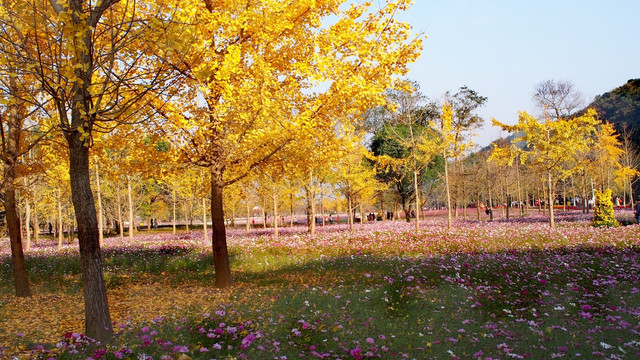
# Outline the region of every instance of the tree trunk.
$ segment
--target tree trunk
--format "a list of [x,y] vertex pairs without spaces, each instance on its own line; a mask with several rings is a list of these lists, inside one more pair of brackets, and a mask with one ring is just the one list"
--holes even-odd
[[134,216],[133,202],[131,184],[131,178],[128,174],[127,177],[127,189],[128,193],[129,215],[129,239],[132,243],[134,239],[134,233],[136,226]]
[[72,193],[72,199],[78,226],[78,236],[81,259],[85,309],[85,332],[87,336],[102,341],[108,341],[113,334],[107,299],[106,287],[103,275],[103,265],[98,233],[97,219],[94,199],[91,190],[89,171],[89,149],[82,140],[79,132],[74,132],[66,135],[69,146],[70,157],[69,164],[70,182]]
[[294,201],[293,193],[292,191],[290,194],[290,227],[292,228],[294,225],[294,206],[293,199]]
[[[30,224],[31,220],[30,213],[30,203],[25,193],[25,220],[26,242],[26,251],[30,251],[31,247],[31,233]],[[26,182],[25,185],[27,185]]]
[[466,184],[467,180],[464,174],[464,163],[460,163],[460,172],[461,176],[460,177],[462,182],[461,191],[462,192],[461,203],[460,205],[462,209],[463,219],[465,222],[467,219],[467,213]]
[[633,190],[632,184],[631,177],[628,177],[629,189],[629,203],[632,210],[634,207]]
[[58,188],[58,250],[62,250],[63,235],[63,231],[62,210],[61,191]]
[[102,217],[103,211],[102,207],[101,194],[100,181],[99,168],[97,160],[97,155],[96,157],[96,169],[95,169],[97,197],[98,205],[98,214],[97,218],[98,222],[99,242],[102,248],[104,240],[103,237],[103,215]]
[[188,234],[190,231],[188,213],[188,209],[186,200],[184,200],[182,204],[183,205],[184,215],[185,229]]
[[511,198],[508,192],[508,187],[507,189],[505,206],[506,212],[506,220],[509,220],[510,218],[510,217]]
[[118,181],[117,207],[117,211],[119,228],[118,230],[119,232],[120,240],[123,241],[124,239],[124,227],[123,220],[122,207],[122,203],[120,193],[120,185]]
[[203,216],[203,241],[206,242],[208,241],[207,227],[206,206],[206,198],[203,198],[202,200]]
[[273,225],[274,229],[274,238],[278,239],[279,234],[278,229],[278,212],[277,203],[276,188],[275,183],[274,181],[273,194],[273,213],[274,221]]
[[553,207],[553,200],[552,177],[551,172],[549,169],[547,173],[548,179],[548,183],[547,181],[548,189],[549,210],[550,222],[550,226],[551,228],[555,228],[554,214]]
[[586,214],[588,211],[588,207],[586,193],[586,175],[583,174],[583,187],[582,185],[583,195],[582,202],[583,214]]
[[354,224],[352,213],[353,215],[353,203],[351,194],[349,193],[348,197],[347,195],[348,209],[348,218],[349,230],[352,231],[353,231],[353,222]]
[[247,194],[246,205],[246,212],[247,212],[245,228],[247,235],[250,231],[252,214],[251,213],[251,208],[248,196]]
[[488,205],[489,211],[489,220],[492,221],[493,219],[493,202],[491,188],[490,186],[488,192],[489,201]]
[[563,212],[566,212],[566,184],[564,180],[563,183]]
[[176,235],[176,192],[175,187],[172,192],[173,194],[173,208],[172,227],[172,231],[173,235]]
[[34,203],[33,209],[34,225],[34,245],[38,247],[39,235],[39,229],[40,231],[39,225],[39,221],[38,217],[37,206],[36,207],[37,202],[35,200]]
[[451,230],[452,224],[451,200],[449,176],[448,172],[447,155],[445,151],[444,156],[445,182],[446,189],[447,205],[447,228]]
[[191,195],[188,202],[189,206],[189,224],[193,229],[193,223],[195,216],[194,217],[193,206],[193,195]]
[[30,286],[26,269],[25,259],[22,244],[22,239],[20,227],[20,218],[17,212],[16,205],[15,186],[14,182],[15,176],[15,169],[14,165],[4,163],[4,205],[6,213],[6,219],[10,240],[12,267],[14,278],[14,285],[16,296],[21,297],[26,297],[31,296]]
[[411,219],[410,215],[410,211],[407,206],[406,201],[407,201],[405,197],[401,197],[401,201],[402,209],[405,215],[405,221],[408,223],[410,223]]
[[214,259],[214,263],[216,282],[216,287],[220,288],[224,288],[232,285],[230,266],[226,238],[226,233],[224,221],[223,198],[223,185],[222,170],[211,167],[211,201],[212,235],[212,248]]
[[[31,296],[30,288],[26,269],[21,230],[21,220],[17,211],[15,183],[16,179],[16,173],[15,168],[19,155],[20,140],[23,128],[25,118],[26,108],[24,104],[19,102],[15,102],[7,106],[6,119],[2,119],[6,124],[8,130],[2,137],[4,150],[6,157],[3,162],[4,201],[5,213],[10,241],[12,266],[16,296],[21,297]],[[9,83],[10,95],[19,95],[13,93],[19,91],[16,77],[10,76]],[[5,124],[1,124],[4,129]]]
[[324,195],[322,185],[321,183],[320,193],[321,197],[321,204],[320,202],[321,208],[321,213],[322,225],[323,227],[327,224],[325,224],[324,207]]
[[315,236],[315,194],[313,190],[313,172],[309,170],[309,185],[305,186],[307,198],[307,211],[308,231],[311,236]]
[[68,226],[68,238],[69,236],[68,244],[72,246],[75,234],[75,220],[71,219],[71,220]]
[[542,214],[542,205],[544,197],[544,185],[541,185],[541,190],[542,194],[538,196],[539,201],[538,210],[538,214]]
[[522,203],[521,188],[519,170],[519,159],[516,159],[516,180],[517,184],[518,200],[518,204],[520,213],[520,217],[524,217],[524,207]]
[[235,227],[235,201],[232,203],[231,210],[230,225],[233,230]]
[[415,202],[415,210],[416,214],[415,219],[415,231],[419,231],[420,208],[420,199],[419,195],[418,178],[418,174],[417,170],[414,170],[414,180]]
[[262,210],[263,228],[264,229],[268,228],[267,227],[267,220],[266,203],[266,199],[263,198]]

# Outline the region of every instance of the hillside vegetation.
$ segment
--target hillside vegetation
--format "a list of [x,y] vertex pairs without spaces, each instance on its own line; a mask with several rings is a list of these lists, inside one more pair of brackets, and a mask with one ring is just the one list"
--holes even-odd
[[[631,79],[625,84],[615,89],[598,96],[588,106],[588,108],[594,108],[602,118],[615,125],[620,134],[625,123],[628,129],[637,129],[640,125],[640,79]],[[640,131],[635,131],[632,136],[632,140],[636,145],[640,145]]]

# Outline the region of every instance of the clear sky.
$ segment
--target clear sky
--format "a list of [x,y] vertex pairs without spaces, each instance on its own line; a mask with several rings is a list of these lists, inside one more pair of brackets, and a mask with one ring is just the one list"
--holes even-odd
[[517,111],[524,110],[536,115],[538,111],[531,100],[534,86],[544,80],[563,80],[572,82],[588,103],[596,96],[622,85],[631,78],[640,78],[640,0],[502,0],[416,0],[411,9],[399,17],[427,35],[421,59],[413,65],[408,77],[419,82],[423,94],[438,101],[447,90],[454,92],[460,87],[466,85],[488,99],[487,103],[479,112],[486,122],[475,141],[484,146],[501,136],[499,130],[491,127],[491,117],[510,124],[517,123]]

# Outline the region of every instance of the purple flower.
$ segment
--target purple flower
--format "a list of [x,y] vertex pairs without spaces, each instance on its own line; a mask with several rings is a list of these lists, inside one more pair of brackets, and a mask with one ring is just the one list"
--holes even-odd
[[255,339],[255,335],[251,333],[250,333],[242,340],[241,345],[241,349],[245,350],[249,348],[249,346],[253,343]]
[[361,355],[362,349],[358,346],[356,346],[356,348],[351,350],[350,353],[351,356],[355,359],[361,360],[362,359],[363,359],[362,353]]
[[175,347],[174,345],[173,352],[176,353],[187,353],[189,350],[187,346],[181,345],[176,345]]

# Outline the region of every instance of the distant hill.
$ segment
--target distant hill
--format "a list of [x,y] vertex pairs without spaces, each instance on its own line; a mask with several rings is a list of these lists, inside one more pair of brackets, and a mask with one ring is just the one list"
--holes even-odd
[[600,118],[605,120],[615,125],[619,134],[624,124],[627,124],[627,130],[635,130],[632,139],[636,145],[640,147],[640,79],[630,79],[626,84],[604,94],[595,97],[592,103],[587,106],[587,108],[594,108],[597,112]]

